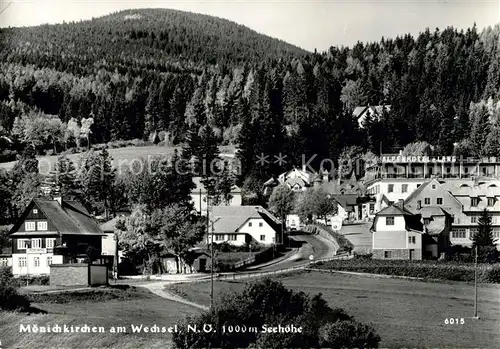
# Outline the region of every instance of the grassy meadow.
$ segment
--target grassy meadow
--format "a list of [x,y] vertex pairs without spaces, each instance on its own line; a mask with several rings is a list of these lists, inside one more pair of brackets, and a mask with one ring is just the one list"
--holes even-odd
[[[321,292],[331,307],[343,308],[361,322],[372,323],[381,337],[380,348],[497,348],[500,341],[500,285],[480,284],[478,294],[478,302],[479,320],[472,319],[474,295],[473,287],[467,283],[433,283],[410,280],[391,279],[313,272],[305,272],[292,275],[284,275],[279,278],[285,286],[297,291],[302,291],[314,294]],[[208,282],[207,283],[181,284],[167,286],[168,290],[197,303],[208,305],[210,300],[210,288]],[[215,283],[214,290],[218,301],[222,293],[242,290],[247,280],[240,281],[221,281]],[[464,319],[464,324],[445,324],[445,319]]]
[[[68,293],[59,297],[55,295],[37,295],[32,297],[40,303],[31,303],[34,307],[39,309],[42,313],[32,314],[9,312],[0,312],[0,338],[3,348],[15,349],[38,348],[117,348],[126,349],[149,348],[171,348],[171,334],[151,333],[131,333],[131,324],[149,326],[173,326],[179,319],[200,312],[196,308],[164,299],[139,288],[131,288],[123,294],[114,294],[108,290],[102,292],[94,291],[85,296],[80,292],[72,298]],[[108,333],[20,333],[20,324],[25,326],[29,324],[36,324],[40,326],[57,324],[79,326],[86,324],[90,326],[103,326]],[[125,326],[129,333],[112,334],[107,331],[112,326]]]

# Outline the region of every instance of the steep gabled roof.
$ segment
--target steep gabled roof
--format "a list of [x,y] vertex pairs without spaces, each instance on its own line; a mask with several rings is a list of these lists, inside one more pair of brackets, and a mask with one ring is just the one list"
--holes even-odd
[[77,202],[73,201],[62,201],[60,205],[57,200],[50,200],[34,199],[26,209],[22,216],[22,217],[12,229],[10,234],[15,234],[28,215],[29,211],[32,207],[36,206],[55,227],[59,234],[66,235],[102,235],[104,234],[95,220],[85,208],[84,206]]
[[280,221],[276,218],[268,211],[261,206],[215,206],[210,209],[211,220],[215,221],[214,226],[214,232],[219,233],[228,233],[237,232],[249,219],[256,218],[262,218],[274,228],[275,227],[280,224]]
[[413,216],[413,213],[412,213],[407,210],[396,205],[391,205],[387,207],[386,207],[377,213],[377,216],[385,216],[404,215],[408,215]]

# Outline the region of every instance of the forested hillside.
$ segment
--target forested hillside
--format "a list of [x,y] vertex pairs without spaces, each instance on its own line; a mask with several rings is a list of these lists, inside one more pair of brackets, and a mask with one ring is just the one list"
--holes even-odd
[[[310,53],[231,22],[208,16],[169,10],[129,10],[85,22],[1,30],[0,97],[0,135],[8,136],[13,142],[0,142],[5,154],[15,154],[26,143],[34,144],[39,153],[63,150],[80,142],[105,143],[113,140],[146,139],[178,144],[206,123],[210,125],[220,144],[239,144],[245,172],[264,178],[281,170],[272,164],[254,170],[255,155],[287,153],[289,163],[299,163],[304,155],[318,154],[316,164],[324,157],[336,159],[345,147],[353,145],[378,153],[381,143],[384,152],[417,140],[429,142],[438,154],[500,155],[500,27],[459,31],[453,28],[432,31],[424,29],[418,37],[404,36],[371,43],[360,43],[350,48],[332,46],[326,53]],[[356,106],[390,104],[392,109],[379,121],[368,119],[363,128],[359,128],[351,113]]]

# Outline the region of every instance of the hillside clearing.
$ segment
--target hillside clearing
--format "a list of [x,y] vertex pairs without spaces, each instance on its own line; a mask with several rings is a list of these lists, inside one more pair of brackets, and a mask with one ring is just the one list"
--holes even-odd
[[[122,170],[122,171],[130,167],[129,166],[141,158],[156,157],[156,156],[167,157],[167,158],[172,156],[175,149],[181,150],[181,147],[153,146],[140,146],[136,147],[130,146],[129,147],[117,148],[111,148],[107,150],[113,159],[113,166]],[[52,156],[41,156],[37,158],[39,162],[39,169],[40,173],[45,175],[50,173],[50,169],[53,169],[59,155],[54,155]],[[235,154],[235,148],[232,146],[221,146],[220,148],[221,155],[231,156]],[[77,167],[83,153],[69,154],[68,157]],[[0,169],[11,170],[14,166],[16,162],[12,162],[0,163]]]

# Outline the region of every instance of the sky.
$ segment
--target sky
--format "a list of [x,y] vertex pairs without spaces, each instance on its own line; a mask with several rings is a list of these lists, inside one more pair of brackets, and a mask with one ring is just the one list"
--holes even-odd
[[432,30],[449,26],[466,29],[476,23],[480,29],[500,22],[500,0],[423,0],[419,1],[399,0],[281,0],[253,1],[249,0],[219,1],[212,0],[200,1],[172,1],[90,0],[86,1],[64,0],[0,0],[0,27],[26,26],[84,20],[105,15],[119,10],[139,8],[169,8],[207,14],[231,20],[267,35],[278,38],[308,50],[325,51],[331,46],[351,46],[358,41],[379,41],[382,37],[393,38],[400,34],[410,33],[416,35],[427,27]]

